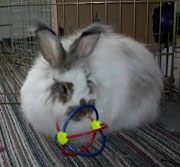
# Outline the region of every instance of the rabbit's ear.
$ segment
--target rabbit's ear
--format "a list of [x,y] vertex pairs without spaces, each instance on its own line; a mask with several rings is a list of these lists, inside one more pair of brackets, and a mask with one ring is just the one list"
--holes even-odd
[[62,45],[59,41],[54,32],[47,26],[42,22],[36,20],[35,23],[35,33],[39,40],[40,48],[41,52],[43,56],[49,63],[52,67],[57,67],[59,68],[63,66],[63,62],[65,61],[66,54],[64,49]]
[[70,64],[76,63],[81,60],[87,59],[88,57],[92,52],[96,46],[100,37],[101,33],[112,32],[112,28],[109,26],[101,24],[94,24],[88,27],[84,30],[79,38],[77,38],[71,46],[69,52],[69,53],[71,56],[66,57],[70,59],[71,60],[67,60],[67,63]]
[[89,56],[94,49],[99,39],[100,35],[99,33],[97,34],[84,35],[77,39],[75,41],[71,46],[70,50],[70,54],[76,57],[77,58],[81,58],[85,56]]

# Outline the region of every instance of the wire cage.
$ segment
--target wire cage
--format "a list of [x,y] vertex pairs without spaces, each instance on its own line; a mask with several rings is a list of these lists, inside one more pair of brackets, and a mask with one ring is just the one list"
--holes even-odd
[[180,34],[180,16],[176,11],[176,0],[97,0],[19,0],[1,0],[0,5],[1,22],[0,23],[0,104],[20,104],[20,98],[19,94],[20,88],[32,63],[38,52],[38,45],[34,34],[29,31],[31,24],[31,18],[35,15],[41,18],[50,26],[51,26],[59,37],[67,35],[78,29],[95,22],[113,25],[117,32],[130,36],[141,42],[145,43],[150,50],[154,53],[156,61],[158,62],[165,78],[165,90],[164,92],[168,97],[179,101],[179,94],[180,82],[179,77],[174,79],[174,73],[179,76],[180,66],[176,65],[175,60],[178,60],[179,56],[178,42]]

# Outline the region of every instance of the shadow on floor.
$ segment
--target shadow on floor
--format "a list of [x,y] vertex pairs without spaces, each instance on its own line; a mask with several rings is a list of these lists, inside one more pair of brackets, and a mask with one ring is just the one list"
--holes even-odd
[[161,104],[161,111],[158,119],[157,122],[160,126],[171,132],[180,134],[180,103],[176,103],[171,101],[166,101]]

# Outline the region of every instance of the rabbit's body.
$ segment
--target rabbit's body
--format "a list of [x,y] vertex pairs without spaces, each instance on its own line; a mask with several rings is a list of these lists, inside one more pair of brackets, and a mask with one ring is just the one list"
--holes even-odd
[[[107,123],[109,132],[125,129],[134,128],[144,123],[154,120],[158,113],[159,102],[162,88],[162,77],[158,66],[154,61],[152,54],[141,44],[129,38],[113,33],[109,27],[103,26],[108,29],[95,32],[96,24],[73,36],[61,40],[62,48],[66,54],[65,63],[61,63],[61,68],[54,67],[54,63],[46,57],[46,52],[41,49],[42,54],[37,58],[25,81],[21,91],[22,108],[25,115],[29,122],[38,130],[53,137],[57,134],[55,124],[57,119],[59,119],[60,127],[62,127],[67,117],[74,108],[82,104],[93,104],[98,110],[101,121]],[[68,133],[73,134],[89,130],[90,128],[90,122],[87,116],[88,111],[84,111],[75,118],[71,120],[68,126]],[[54,41],[50,33],[50,43]],[[67,90],[59,86],[63,83]],[[66,96],[61,95],[62,88]],[[43,29],[43,34],[48,30]],[[51,48],[55,48],[54,43]],[[52,51],[49,49],[48,54]],[[70,59],[74,60],[69,63]],[[96,43],[91,47],[92,43]],[[84,50],[82,53],[80,49]],[[84,32],[88,32],[83,35]],[[89,111],[89,114],[93,113]]]

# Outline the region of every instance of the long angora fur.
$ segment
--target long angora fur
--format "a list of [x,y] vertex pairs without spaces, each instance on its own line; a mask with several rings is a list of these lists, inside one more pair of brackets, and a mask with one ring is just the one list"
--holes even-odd
[[[162,76],[158,65],[155,63],[153,55],[140,43],[128,37],[113,32],[112,28],[106,25],[98,24],[94,24],[78,32],[71,36],[64,38],[59,41],[54,32],[42,22],[35,20],[35,32],[40,44],[40,53],[29,72],[21,90],[21,104],[24,115],[34,128],[47,135],[51,136],[55,136],[57,132],[55,124],[58,118],[61,129],[67,117],[72,111],[76,107],[82,104],[93,104],[98,109],[99,115],[101,121],[108,124],[107,132],[111,132],[138,127],[139,125],[149,123],[157,118],[162,86]],[[74,134],[90,130],[90,122],[88,115],[94,116],[93,112],[84,110],[71,120],[67,130],[68,134]]]

